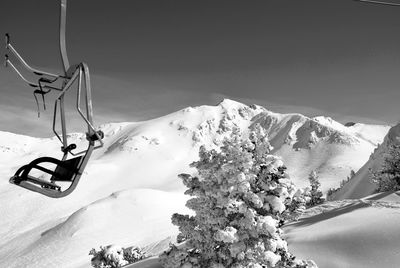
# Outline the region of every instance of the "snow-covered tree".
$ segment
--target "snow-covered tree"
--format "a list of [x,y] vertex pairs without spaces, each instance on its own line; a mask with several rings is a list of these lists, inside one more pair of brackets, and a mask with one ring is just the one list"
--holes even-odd
[[106,247],[100,246],[100,251],[97,251],[93,248],[88,254],[93,256],[91,260],[91,265],[96,268],[114,268],[121,267],[129,263],[124,259],[123,254],[123,250],[121,247],[114,245],[110,245],[108,246],[104,246]]
[[306,209],[307,202],[308,204],[310,200],[310,189],[311,188],[307,187],[303,189],[301,188],[298,189],[291,199],[290,202],[287,202],[285,211],[282,213],[281,218],[282,216],[281,222],[283,223],[289,221],[297,221],[304,212]]
[[309,175],[309,180],[311,188],[310,193],[310,199],[307,205],[310,206],[314,206],[322,203],[325,200],[322,198],[323,194],[322,191],[320,189],[321,184],[319,180],[319,178],[316,172],[317,171],[312,171]]
[[182,173],[180,177],[188,190],[184,193],[193,197],[187,202],[187,206],[195,212],[195,216],[176,214],[172,215],[172,222],[179,227],[181,233],[180,238],[187,240],[178,246],[172,245],[170,249],[162,254],[160,258],[162,265],[168,268],[177,267],[192,268],[199,267],[221,268],[230,267],[234,268],[289,267],[317,267],[312,261],[297,260],[288,250],[287,242],[282,238],[282,230],[278,227],[283,215],[297,190],[286,173],[280,158],[269,154],[271,148],[261,128],[257,126],[247,139],[243,139],[238,131],[234,130],[231,138],[224,140],[222,147],[218,150],[207,150],[204,146],[200,148],[200,160],[191,164],[197,171],[197,177]]
[[126,261],[130,264],[145,259],[147,256],[141,248],[137,247],[131,247],[127,248],[124,248],[123,251],[123,256]]
[[376,172],[372,173],[372,181],[378,185],[377,192],[391,191],[395,191],[400,190],[400,145],[393,145],[388,146],[388,152],[386,157],[385,157],[380,170]]
[[136,247],[123,248],[119,246],[115,245],[104,246],[106,247],[101,246],[99,251],[93,248],[89,253],[89,255],[92,255],[91,263],[92,267],[99,268],[116,268],[124,266],[138,261],[143,259],[147,257],[143,251],[140,248]]

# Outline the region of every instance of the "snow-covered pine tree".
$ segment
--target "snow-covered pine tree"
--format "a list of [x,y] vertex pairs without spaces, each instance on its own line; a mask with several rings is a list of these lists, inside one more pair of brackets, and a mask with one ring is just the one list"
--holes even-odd
[[98,251],[95,249],[90,250],[89,255],[92,255],[93,257],[91,260],[91,265],[96,268],[116,268],[121,267],[129,263],[124,259],[123,254],[123,248],[119,246],[114,245],[104,246],[100,246],[100,250]]
[[310,206],[314,206],[322,203],[325,200],[322,198],[323,194],[322,191],[320,189],[321,184],[319,180],[319,178],[316,172],[317,171],[311,171],[311,173],[309,175],[309,180],[311,188],[310,193],[310,199],[307,205]]
[[295,187],[285,172],[282,161],[277,157],[269,154],[270,146],[260,127],[256,127],[247,139],[243,139],[236,129],[230,139],[225,139],[220,150],[207,150],[204,146],[200,148],[200,160],[190,165],[197,169],[198,175],[181,174],[180,177],[188,190],[184,193],[193,197],[187,202],[187,206],[195,212],[195,216],[176,214],[172,215],[172,222],[180,228],[181,236],[187,240],[179,246],[172,245],[170,249],[159,257],[163,266],[167,268],[178,267],[191,268],[198,267],[223,268],[227,267],[238,268],[285,267],[316,267],[315,262],[298,260],[288,251],[287,243],[282,237],[282,230],[278,227],[282,216],[296,191]]
[[92,255],[91,263],[92,267],[99,268],[116,268],[125,266],[125,265],[134,263],[143,259],[147,257],[145,253],[138,247],[123,248],[119,246],[115,245],[109,245],[104,247],[100,245],[100,250],[98,251],[94,248],[90,250],[89,255]]
[[371,174],[372,176],[372,181],[378,185],[377,191],[380,192],[391,191],[395,191],[400,190],[400,145],[396,144],[397,145],[393,144],[388,147],[388,152],[386,157],[385,157],[380,170]]
[[297,189],[296,193],[293,195],[289,202],[286,202],[285,207],[286,205],[286,207],[285,211],[281,214],[281,222],[284,223],[290,221],[296,221],[299,219],[306,209],[306,206],[310,199],[310,189],[311,188],[307,187],[303,189],[301,188]]

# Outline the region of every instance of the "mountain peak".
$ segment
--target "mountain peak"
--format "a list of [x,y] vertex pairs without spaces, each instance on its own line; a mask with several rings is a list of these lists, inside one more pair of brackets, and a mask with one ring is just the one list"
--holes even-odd
[[244,104],[230,99],[225,98],[221,100],[218,104],[218,106],[232,106],[230,107],[244,106]]

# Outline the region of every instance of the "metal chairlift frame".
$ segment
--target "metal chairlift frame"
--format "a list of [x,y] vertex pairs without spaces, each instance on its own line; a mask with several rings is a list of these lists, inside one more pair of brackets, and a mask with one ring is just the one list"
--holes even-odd
[[[46,108],[44,102],[44,95],[53,90],[60,91],[55,101],[53,120],[53,131],[62,144],[61,148],[63,156],[61,160],[50,157],[41,157],[18,169],[14,176],[10,178],[10,183],[14,184],[29,190],[54,198],[60,198],[68,195],[75,189],[93,151],[103,146],[103,133],[95,129],[93,122],[93,114],[91,88],[89,69],[87,64],[83,62],[70,66],[66,49],[66,41],[65,37],[67,0],[61,0],[59,32],[60,53],[63,67],[63,74],[59,75],[37,69],[32,67],[24,60],[11,43],[10,35],[6,33],[6,49],[11,52],[16,59],[21,63],[24,68],[39,78],[37,83],[31,81],[24,77],[12,62],[7,54],[5,56],[5,65],[11,67],[19,76],[22,80],[35,89],[33,93],[39,107],[38,101],[36,95],[42,95],[44,108]],[[77,111],[88,127],[86,137],[89,143],[87,149],[75,153],[71,151],[77,148],[75,144],[68,144],[65,111],[65,96],[77,80],[78,84],[76,106]],[[34,169],[39,170],[52,176],[49,182],[30,175],[30,171]],[[82,89],[84,89],[86,110],[85,115],[81,108],[81,97]],[[57,112],[58,108],[60,117],[61,129],[61,135],[56,131]],[[51,163],[57,165],[53,171],[41,166],[44,163]],[[65,190],[55,183],[61,181],[70,183],[69,187]],[[61,81],[62,86],[56,86],[56,81]],[[71,159],[67,159],[69,154],[76,157]]]

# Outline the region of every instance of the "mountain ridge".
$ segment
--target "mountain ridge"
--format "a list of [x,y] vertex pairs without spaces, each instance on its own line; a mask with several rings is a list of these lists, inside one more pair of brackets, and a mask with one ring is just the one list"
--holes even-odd
[[[153,153],[157,151],[168,159],[177,158],[169,152],[178,148],[183,148],[188,157],[194,161],[197,156],[198,147],[204,144],[209,147],[218,147],[223,139],[229,136],[233,128],[238,128],[245,133],[259,124],[265,131],[268,136],[273,149],[272,153],[281,156],[288,167],[289,173],[297,183],[301,181],[300,186],[306,186],[306,178],[313,169],[320,172],[324,191],[338,185],[341,179],[345,179],[351,170],[357,170],[368,160],[368,156],[382,139],[389,126],[370,125],[357,123],[351,126],[347,127],[329,117],[320,116],[314,117],[308,117],[297,113],[281,114],[270,111],[263,107],[256,105],[246,105],[229,99],[225,99],[215,106],[206,105],[195,107],[188,107],[173,113],[158,118],[140,122],[107,123],[99,127],[105,134],[105,147],[94,152],[93,159],[109,158],[116,154],[127,154],[134,157],[131,161],[135,161],[135,155],[144,157]],[[0,140],[0,151],[12,150],[25,154],[22,158],[28,161],[43,154],[41,150],[44,143],[49,149],[51,156],[61,155],[56,138],[34,138],[6,132],[0,132],[0,136],[7,136]],[[68,138],[80,147],[85,147],[85,136],[81,133],[69,133]],[[343,161],[339,164],[328,162],[341,156],[354,155],[360,153],[359,160],[348,157],[350,161]],[[338,170],[338,165],[344,170]],[[172,142],[174,146],[167,145]]]

